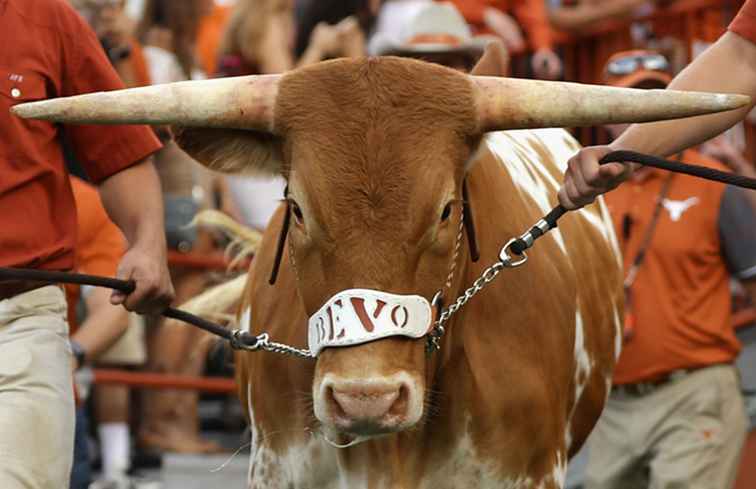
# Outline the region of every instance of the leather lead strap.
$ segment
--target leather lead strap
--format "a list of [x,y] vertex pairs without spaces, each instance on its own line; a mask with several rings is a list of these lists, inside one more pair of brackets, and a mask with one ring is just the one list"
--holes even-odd
[[467,180],[464,178],[462,187],[463,201],[463,219],[472,261],[474,263],[479,260],[480,256],[475,229],[474,219],[471,205],[469,195]]
[[[284,219],[278,239],[276,253],[269,280],[269,285],[275,285],[279,271],[289,227],[291,211],[289,200],[287,199]],[[284,191],[284,196],[288,198],[288,187],[286,187]]]

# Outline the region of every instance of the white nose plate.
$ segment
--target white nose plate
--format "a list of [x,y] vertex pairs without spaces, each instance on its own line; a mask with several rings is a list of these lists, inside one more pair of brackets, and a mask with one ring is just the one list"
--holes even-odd
[[324,348],[354,345],[368,342],[391,336],[403,336],[419,338],[425,335],[432,325],[432,311],[430,303],[424,297],[415,295],[398,295],[366,289],[349,289],[336,294],[323,305],[308,321],[308,332],[309,350],[315,356]]

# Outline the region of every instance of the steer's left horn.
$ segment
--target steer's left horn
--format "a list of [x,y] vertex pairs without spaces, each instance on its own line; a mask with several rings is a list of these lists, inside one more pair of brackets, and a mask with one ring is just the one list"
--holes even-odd
[[243,129],[250,129],[269,132],[273,131],[273,113],[281,75],[260,75],[196,81],[187,81],[105,92],[101,92],[16,105],[10,110],[22,118],[41,119],[55,122],[81,124],[144,124]]
[[479,123],[482,131],[553,127],[577,127],[616,123],[632,123],[681,118],[742,108],[750,104],[750,97],[744,95],[622,88],[563,82],[555,82],[496,77],[470,76],[474,86]]

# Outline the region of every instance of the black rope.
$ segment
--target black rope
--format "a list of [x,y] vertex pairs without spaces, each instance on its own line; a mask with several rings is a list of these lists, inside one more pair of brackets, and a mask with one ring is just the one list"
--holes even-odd
[[[705,179],[750,189],[756,189],[756,179],[704,167],[667,160],[653,156],[630,151],[615,151],[607,154],[599,161],[599,165],[615,162],[634,162],[643,165],[698,177]],[[532,228],[524,235],[513,242],[509,249],[515,254],[520,255],[532,245],[534,241],[553,228],[557,227],[557,222],[568,210],[559,204],[549,212],[543,219],[547,225],[545,230],[537,225]],[[530,245],[523,237],[530,235]]]
[[[135,290],[135,282],[97,276],[65,272],[14,268],[0,267],[0,282],[5,281],[17,280],[47,283],[68,283],[82,285],[88,285],[107,288],[120,291],[128,295]],[[256,337],[245,331],[235,334],[232,330],[187,312],[170,307],[161,312],[163,316],[185,322],[230,341],[232,346],[255,347],[258,342]]]

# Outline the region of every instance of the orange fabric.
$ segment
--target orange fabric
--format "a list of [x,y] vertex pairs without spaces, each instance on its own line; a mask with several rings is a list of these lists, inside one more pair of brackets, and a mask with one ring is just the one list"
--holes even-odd
[[225,28],[230,16],[231,10],[231,6],[225,6],[215,5],[213,11],[208,15],[201,19],[198,27],[197,42],[197,53],[204,71],[208,76],[212,76],[217,71],[218,67],[217,57],[220,44]]
[[[731,324],[731,301],[728,272],[722,255],[718,223],[720,205],[725,186],[679,173],[673,177],[667,198],[672,201],[693,203],[674,220],[668,207],[663,207],[651,242],[632,289],[635,328],[633,337],[625,342],[614,376],[615,385],[654,380],[675,369],[692,368],[733,361],[741,348]],[[623,254],[626,272],[636,256],[653,213],[656,201],[667,174],[656,169],[642,182],[631,180],[605,196]],[[692,150],[683,153],[682,161],[727,171],[724,166]],[[629,233],[622,235],[626,215],[630,217]]]
[[[77,272],[87,274],[114,277],[120,260],[126,249],[126,241],[120,230],[109,218],[96,188],[80,179],[71,176],[71,184],[76,205],[77,226],[78,232],[76,247],[76,254]],[[80,286],[68,284],[65,287],[68,306],[68,318],[72,335],[78,325],[76,321],[76,308],[80,295]]]
[[151,81],[147,64],[141,44],[135,39],[131,39],[131,54],[130,59],[136,80],[136,86],[147,86],[151,84]]
[[756,0],[747,0],[729,27],[729,30],[755,43],[756,43]]
[[[49,122],[22,119],[9,112],[12,106],[23,102],[123,88],[121,81],[107,59],[95,33],[67,2],[44,0],[0,0],[0,46],[5,46],[0,51],[0,210],[0,265],[30,268],[66,270],[73,268],[76,220],[73,198],[62,154],[60,126]],[[66,125],[65,132],[78,160],[92,179],[98,182],[138,162],[162,146],[148,127],[135,125]]]
[[551,49],[553,45],[552,34],[547,15],[546,4],[543,0],[450,0],[465,18],[473,30],[473,34],[494,34],[486,26],[484,20],[484,12],[487,7],[495,8],[503,12],[513,14],[526,34],[530,47],[534,50],[545,49]]

